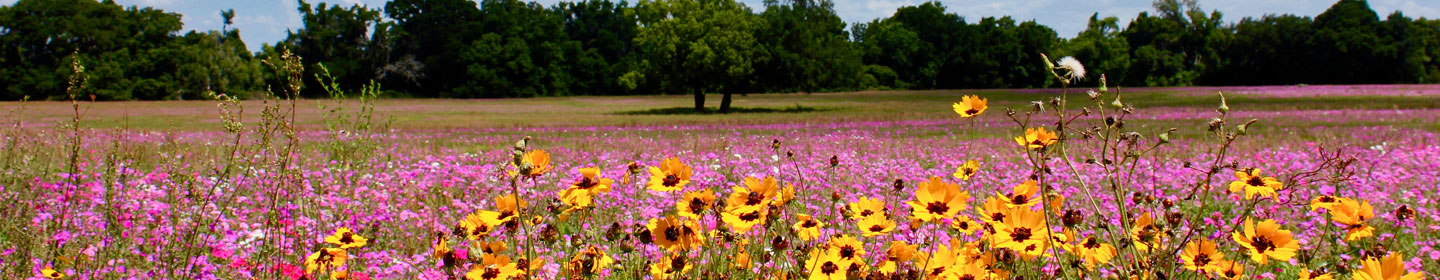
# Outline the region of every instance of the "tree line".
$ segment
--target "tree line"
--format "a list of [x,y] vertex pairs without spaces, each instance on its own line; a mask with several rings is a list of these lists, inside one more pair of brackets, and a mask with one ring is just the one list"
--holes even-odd
[[[1062,38],[1050,27],[1007,17],[966,20],[936,1],[898,9],[889,17],[849,25],[836,14],[832,0],[766,0],[760,12],[733,0],[641,0],[635,3],[593,0],[550,5],[511,0],[391,0],[382,7],[328,5],[298,0],[303,26],[252,54],[230,23],[234,11],[220,11],[226,23],[221,30],[181,32],[180,15],[148,7],[123,7],[110,0],[21,0],[0,10],[0,99],[62,99],[71,60],[78,60],[87,67],[89,93],[102,100],[199,99],[208,91],[244,96],[267,90],[277,74],[265,63],[285,50],[301,57],[309,78],[325,70],[344,86],[357,88],[375,80],[394,97],[486,98],[582,95],[695,94],[697,107],[704,103],[704,93],[722,94],[721,107],[728,107],[730,93],[805,92],[869,89],[1023,88],[1048,86],[1039,55],[1073,56],[1086,63],[1092,73],[1105,73],[1111,84],[1138,86],[1390,83],[1440,83],[1440,20],[1409,18],[1397,11],[1382,19],[1364,0],[1340,0],[1319,16],[1271,15],[1226,23],[1219,11],[1205,11],[1193,0],[1159,0],[1122,28],[1117,17],[1091,16],[1086,29],[1071,39]],[[307,79],[303,97],[324,97],[316,79]]]

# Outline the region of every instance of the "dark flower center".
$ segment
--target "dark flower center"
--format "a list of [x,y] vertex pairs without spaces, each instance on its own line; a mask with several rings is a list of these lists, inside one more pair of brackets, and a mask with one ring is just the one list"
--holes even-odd
[[1260,187],[1265,186],[1265,182],[1264,182],[1263,178],[1262,178],[1258,176],[1253,176],[1248,179],[1247,182],[1248,185],[1253,186]]
[[663,179],[662,184],[667,187],[673,187],[679,184],[680,180],[676,175],[671,174],[669,175],[668,175]]
[[1082,245],[1087,248],[1094,249],[1100,247],[1100,245],[1095,237],[1091,237],[1087,238],[1086,242]]
[[589,189],[598,185],[598,182],[594,181],[589,177],[584,177],[582,180],[574,185],[577,188],[582,190]]
[[875,213],[871,210],[867,209],[862,211],[861,210],[860,216],[863,217],[867,217]]
[[816,227],[818,224],[819,223],[813,220],[806,220],[800,225],[804,228],[809,228]]
[[1323,196],[1318,200],[1321,202],[1326,203],[1330,203],[1335,202],[1335,198],[1330,196]]
[[764,195],[758,192],[753,192],[753,191],[748,194],[747,198],[746,205],[757,205],[761,203],[765,197],[764,196]]
[[341,243],[348,244],[354,242],[353,235],[353,233],[349,232],[345,232],[339,240]]
[[973,108],[968,110],[967,110],[964,112],[968,115],[974,115],[980,112],[979,111],[979,110]]
[[1032,237],[1031,229],[1023,227],[1019,227],[1014,229],[1010,236],[1012,237],[1012,241],[1019,242],[1027,240]]
[[484,273],[482,274],[481,278],[484,279],[494,279],[498,277],[501,271],[497,268],[489,267],[490,268],[486,268]]
[[1014,194],[1012,200],[1013,204],[1020,205],[1027,204],[1028,202],[1028,196],[1025,196],[1020,194],[1016,194],[1015,196]]
[[972,275],[967,274],[962,276],[958,279],[963,280],[975,280],[975,277]]
[[670,263],[670,267],[671,271],[682,271],[686,264],[686,262],[685,258],[672,258]]
[[872,232],[882,232],[886,229],[884,226],[880,225],[876,224],[878,225],[873,225],[868,229]]
[[1005,214],[998,212],[996,212],[991,214],[991,220],[994,221],[1003,221],[1003,220],[1006,216]]
[[837,265],[832,261],[826,261],[821,267],[821,272],[825,274],[835,274],[839,269],[838,265]]
[[708,204],[705,201],[699,198],[693,198],[689,204],[690,211],[695,214],[700,214]]
[[759,219],[761,215],[758,211],[753,211],[755,212],[751,212],[740,215],[739,216],[740,219],[747,222],[753,221]]
[[1204,266],[1210,263],[1211,260],[1208,254],[1203,254],[1203,253],[1194,258],[1193,262],[1195,266],[1199,267]]
[[1262,253],[1275,249],[1276,247],[1273,241],[1268,238],[1264,236],[1256,236],[1252,238],[1252,245],[1256,248],[1257,252]]
[[846,259],[853,258],[855,255],[856,251],[854,247],[850,245],[844,245],[846,246],[841,247],[839,256]]
[[942,202],[932,202],[927,205],[926,210],[934,214],[941,214],[945,213],[950,209],[949,205]]
[[966,230],[970,229],[970,223],[968,222],[960,222],[957,226],[959,229]]
[[671,242],[678,241],[680,234],[679,230],[675,227],[667,227],[664,231],[664,236],[666,240]]

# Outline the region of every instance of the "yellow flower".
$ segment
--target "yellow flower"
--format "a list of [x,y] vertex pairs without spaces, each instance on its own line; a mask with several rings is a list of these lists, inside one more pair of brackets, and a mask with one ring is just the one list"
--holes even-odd
[[798,222],[791,227],[795,231],[796,235],[804,241],[811,241],[817,239],[820,235],[820,229],[824,227],[824,223],[817,220],[806,214],[798,214],[797,217]]
[[1281,229],[1281,225],[1273,220],[1264,220],[1257,224],[1251,219],[1247,218],[1243,232],[1232,232],[1232,239],[1244,247],[1250,254],[1252,261],[1262,265],[1266,264],[1269,258],[1281,261],[1288,261],[1298,252],[1298,241],[1293,239],[1290,231]]
[[1339,223],[1345,226],[1347,233],[1345,239],[1347,241],[1352,241],[1360,238],[1369,237],[1374,235],[1374,228],[1365,224],[1365,222],[1373,218],[1374,214],[1373,208],[1368,201],[1358,201],[1354,199],[1342,198],[1338,204],[1332,208],[1332,221]]
[[483,242],[478,242],[478,246],[483,253],[490,254],[498,254],[503,253],[507,250],[507,246],[504,242],[498,241],[485,242],[481,241]]
[[614,264],[614,259],[608,255],[596,245],[592,245],[581,251],[566,264],[564,271],[570,278],[574,279],[587,278],[584,276],[591,276],[596,275]]
[[938,246],[928,260],[920,261],[916,263],[923,263],[923,271],[925,274],[924,279],[930,280],[945,279],[955,279],[950,277],[955,272],[952,267],[959,264],[963,264],[963,249],[961,244],[957,243],[950,243],[952,244]]
[[1025,256],[1038,256],[1044,254],[1048,246],[1048,240],[1050,236],[1050,229],[1045,226],[1045,219],[1042,212],[1020,208],[1013,211],[1002,223],[995,225],[1000,242],[994,245],[998,247],[1009,248]]
[[348,258],[348,254],[345,250],[337,248],[324,248],[309,255],[305,260],[307,274],[315,273],[317,271],[326,271],[343,266]]
[[772,199],[771,205],[777,207],[781,207],[787,204],[795,199],[795,188],[793,184],[787,183],[785,188],[780,189],[777,196]]
[[449,257],[453,251],[448,245],[448,243],[444,237],[441,237],[436,243],[433,247],[432,256],[434,259],[442,261]]
[[1166,234],[1157,226],[1155,225],[1152,213],[1147,212],[1139,217],[1132,226],[1130,233],[1133,245],[1141,252],[1149,253],[1151,249],[1158,247],[1163,243]]
[[970,217],[963,215],[957,215],[951,222],[951,227],[959,231],[965,235],[970,235],[977,231],[977,230],[981,229],[981,225],[974,222]]
[[1224,260],[1224,255],[1217,251],[1217,244],[1207,238],[1201,237],[1200,241],[1187,244],[1185,250],[1181,253],[1181,258],[1184,263],[1186,268],[1195,271],[1202,273],[1209,271],[1219,271],[1218,262]]
[[460,222],[460,226],[465,232],[466,237],[470,240],[477,240],[491,233],[495,227],[501,223],[498,218],[501,214],[498,212],[482,210],[472,214],[467,215],[465,219]]
[[510,261],[508,257],[498,256],[486,255],[481,265],[476,265],[472,266],[471,270],[465,274],[465,280],[490,280],[494,279],[503,280],[508,280],[520,274],[520,272],[517,268],[517,264]]
[[665,192],[672,192],[681,190],[684,186],[690,182],[692,171],[691,167],[683,163],[677,158],[668,158],[663,160],[659,167],[651,166],[649,170],[651,174],[647,189],[652,191]]
[[731,259],[731,268],[737,270],[742,271],[746,271],[753,267],[754,263],[750,257],[747,251],[741,249],[737,250],[737,253]]
[[953,176],[962,180],[969,180],[973,175],[977,174],[980,166],[978,160],[968,160],[957,168]]
[[897,240],[891,242],[886,252],[886,259],[881,263],[877,269],[880,273],[888,275],[893,274],[898,270],[898,264],[913,261],[917,254],[918,246],[905,243],[907,242]]
[[896,225],[894,222],[882,215],[873,215],[861,221],[857,224],[865,237],[872,237],[878,235],[889,233],[895,229]]
[[917,200],[905,202],[912,207],[912,217],[927,222],[937,222],[954,216],[960,211],[966,208],[965,202],[969,200],[970,196],[968,192],[959,191],[959,186],[944,182],[938,177],[933,177],[927,181],[920,183],[915,193]]
[[1341,198],[1333,196],[1327,195],[1321,195],[1323,196],[1318,196],[1312,199],[1310,203],[1310,207],[1311,211],[1317,211],[1320,209],[1325,209],[1333,211],[1333,207],[1339,205],[1340,200]]
[[1216,266],[1216,273],[1221,275],[1223,279],[1237,280],[1244,279],[1244,264],[1239,262],[1227,260],[1218,260]]
[[886,207],[884,202],[878,199],[870,198],[866,196],[862,196],[855,201],[847,205],[848,210],[853,214],[852,219],[859,221],[876,214],[884,214],[886,211]]
[[605,193],[610,191],[613,184],[613,180],[599,177],[599,168],[580,168],[579,170],[583,177],[566,189],[561,191],[558,195],[562,202],[573,207],[587,207],[593,205],[593,197],[599,194]]
[[983,205],[983,209],[979,213],[980,219],[987,224],[995,225],[1003,222],[1006,217],[1011,212],[1011,208],[1003,201],[996,197],[986,198],[986,201]]
[[660,280],[671,279],[672,276],[678,276],[686,274],[691,270],[693,266],[692,262],[688,261],[687,257],[683,256],[667,255],[662,260],[662,261],[651,264],[650,269],[651,276],[656,280]]
[[987,108],[988,100],[977,96],[967,95],[962,97],[961,102],[954,103],[952,106],[955,112],[964,118],[970,118],[982,114]]
[[542,175],[550,170],[550,158],[548,153],[543,150],[533,150],[523,155],[522,162],[518,169],[522,175],[534,177]]
[[676,252],[684,252],[703,244],[703,237],[695,221],[686,219],[678,219],[673,216],[669,216],[659,219],[650,219],[647,227],[655,244],[669,251]]
[[1034,128],[1028,128],[1023,136],[1016,137],[1015,140],[1020,146],[1030,149],[1042,149],[1057,142],[1058,138],[1057,133],[1048,131],[1042,127],[1036,127]]
[[770,205],[770,200],[778,195],[779,188],[774,178],[768,177],[761,179],[746,177],[742,186],[737,186],[731,189],[734,190],[727,199],[725,207],[727,212],[735,211],[737,209],[747,207],[763,208]]
[[832,254],[843,260],[854,262],[855,261],[860,261],[860,259],[866,252],[862,243],[850,235],[845,235],[829,240],[827,249],[829,254]]
[[351,248],[356,248],[366,246],[368,239],[361,236],[353,232],[349,229],[345,227],[340,227],[331,235],[324,238],[325,242],[339,246],[346,249]]
[[1034,180],[1028,180],[1021,184],[1014,186],[1012,192],[1008,195],[1002,195],[997,192],[997,196],[1010,207],[1029,209],[1031,207],[1037,204],[1041,201],[1038,197],[1033,197],[1035,193],[1039,191],[1038,183]]
[[1424,276],[1418,272],[1407,274],[1403,261],[1402,255],[1398,253],[1393,253],[1380,260],[1373,258],[1367,258],[1362,261],[1362,267],[1354,272],[1353,279],[1358,280],[1420,280]]
[[714,203],[717,198],[713,191],[707,188],[703,190],[686,192],[682,200],[676,202],[677,211],[679,215],[693,219],[700,219],[704,211],[708,210]]
[[816,251],[811,251],[811,260],[807,261],[807,268],[810,272],[809,280],[843,280],[847,279],[847,269],[850,265],[851,261],[842,258],[832,253]]
[[1260,175],[1260,171],[1257,167],[1235,172],[1237,180],[1230,183],[1229,188],[1230,192],[1234,193],[1241,194],[1247,199],[1253,199],[1257,196],[1274,199],[1277,191],[1283,189],[1283,183],[1279,182],[1275,177],[1264,177]]
[[731,226],[731,230],[736,233],[743,234],[748,232],[756,226],[765,221],[767,214],[767,208],[763,205],[757,205],[755,206],[744,206],[732,209],[721,213],[722,221]]
[[1106,243],[1102,243],[1093,234],[1084,239],[1072,248],[1076,255],[1081,257],[1087,269],[1092,269],[1098,265],[1107,263],[1116,256],[1116,250],[1113,245]]
[[1311,271],[1307,268],[1302,267],[1297,275],[1300,280],[1334,280],[1333,276],[1329,273],[1322,273]]
[[51,279],[62,279],[66,275],[54,269],[50,266],[46,266],[45,268],[41,270],[41,273],[44,278]]

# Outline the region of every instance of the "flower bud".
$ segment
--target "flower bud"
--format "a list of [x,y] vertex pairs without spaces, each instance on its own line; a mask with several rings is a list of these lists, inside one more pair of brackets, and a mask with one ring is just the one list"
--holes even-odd
[[1228,105],[1225,98],[1223,94],[1223,92],[1218,92],[1221,100],[1221,102],[1218,108],[1217,107],[1217,112],[1221,113],[1222,115],[1228,113],[1229,109]]
[[1108,90],[1106,77],[1103,73],[1100,78],[1099,85],[1099,93],[1108,93]]
[[893,184],[893,189],[897,192],[901,192],[904,188],[904,183],[903,179],[896,179]]
[[832,168],[838,166],[839,162],[838,156],[832,155],[829,162]]

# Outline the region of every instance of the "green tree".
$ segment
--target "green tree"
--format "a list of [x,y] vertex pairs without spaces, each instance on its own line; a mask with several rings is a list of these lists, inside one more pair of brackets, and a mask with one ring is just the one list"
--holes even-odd
[[1107,83],[1114,85],[1126,84],[1128,80],[1127,72],[1131,62],[1128,42],[1121,35],[1117,17],[1099,18],[1097,12],[1089,18],[1086,29],[1067,42],[1063,53],[1084,62],[1088,72],[1107,75]]
[[783,4],[767,0],[765,12],[760,15],[768,25],[757,31],[757,38],[767,51],[768,59],[761,59],[756,67],[758,85],[754,90],[765,91],[796,91],[811,92],[825,89],[852,88],[858,85],[860,75],[863,70],[858,50],[848,41],[849,34],[845,30],[846,24],[834,11],[834,3],[829,0],[790,0]]
[[705,94],[711,92],[723,93],[719,111],[728,113],[733,93],[750,86],[759,49],[754,31],[765,27],[765,22],[747,7],[733,0],[643,0],[635,7],[641,26],[635,39],[635,45],[648,60],[639,69],[626,74],[622,82],[633,88],[644,82],[655,83],[661,91],[694,93],[696,110],[704,110]]

